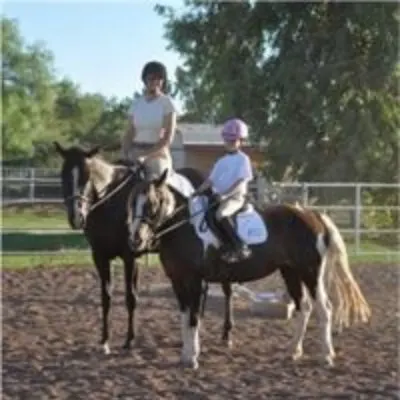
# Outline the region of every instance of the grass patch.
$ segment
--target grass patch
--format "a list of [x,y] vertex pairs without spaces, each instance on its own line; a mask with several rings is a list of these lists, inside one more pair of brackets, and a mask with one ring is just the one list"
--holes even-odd
[[[94,264],[90,252],[59,252],[52,254],[29,254],[7,255],[2,255],[2,269],[7,270],[22,269],[48,267],[69,267],[73,266],[78,267],[89,267],[93,268]],[[148,256],[148,261],[145,256],[141,257],[138,261],[142,266],[152,266],[159,265],[159,257],[153,254]],[[112,264],[116,266],[123,266],[122,260],[118,259],[115,259]]]
[[74,232],[72,231],[68,233],[49,233],[19,232],[5,233],[2,235],[3,247],[3,252],[18,251],[57,251],[65,249],[72,249],[79,250],[88,249],[88,244],[84,235],[80,232]]
[[5,230],[10,229],[14,230],[15,229],[21,230],[28,229],[70,229],[69,225],[68,225],[66,213],[62,205],[19,205],[17,206],[3,207],[2,212],[2,226]]
[[[3,207],[2,212],[3,222],[2,226],[4,230],[18,230],[22,232],[3,233],[2,238],[3,244],[2,248],[3,252],[15,251],[19,252],[26,251],[36,251],[38,254],[3,256],[3,267],[8,268],[22,268],[46,265],[53,266],[78,265],[92,265],[91,257],[89,252],[74,253],[73,250],[88,250],[88,244],[82,232],[70,230],[67,220],[64,205],[23,205]],[[382,245],[372,241],[362,240],[361,245],[361,250],[364,254],[356,255],[351,236],[347,242],[351,263],[375,263],[400,264],[400,251],[399,246]],[[64,229],[70,232],[62,233],[36,233],[23,231],[25,229]],[[42,254],[47,251],[54,251],[54,254]],[[154,258],[152,254],[150,263],[154,263]],[[156,256],[155,262],[158,263],[158,256]],[[393,254],[396,250],[398,254]]]
[[375,263],[396,264],[400,264],[400,250],[398,246],[385,246],[377,244],[373,242],[362,242],[360,246],[360,254],[356,254],[356,246],[352,243],[347,244],[347,249],[351,263]]
[[[12,269],[40,268],[43,267],[69,267],[73,266],[80,267],[93,267],[93,262],[89,251],[76,252],[70,251],[66,252],[60,251],[53,254],[43,254],[45,253],[29,254],[2,255],[2,269]],[[351,264],[383,264],[396,265],[400,264],[400,255],[363,255],[357,256],[351,253],[349,254]],[[143,256],[137,261],[143,266],[155,266],[160,264],[158,255],[152,254],[147,257]],[[122,260],[116,259],[112,265],[122,266]]]

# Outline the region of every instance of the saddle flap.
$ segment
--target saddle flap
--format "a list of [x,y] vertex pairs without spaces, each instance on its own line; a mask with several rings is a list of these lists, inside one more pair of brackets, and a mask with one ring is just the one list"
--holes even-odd
[[[261,216],[252,204],[247,203],[245,208],[240,210],[235,214],[232,217],[234,221],[237,233],[241,240],[248,245],[264,243],[268,237],[268,231],[263,219]],[[205,196],[199,196],[192,200],[190,206],[192,218],[192,224],[194,225],[197,235],[202,239],[204,243],[211,244],[217,247],[221,246],[215,232],[216,227],[215,218],[215,208],[209,209],[209,199]]]

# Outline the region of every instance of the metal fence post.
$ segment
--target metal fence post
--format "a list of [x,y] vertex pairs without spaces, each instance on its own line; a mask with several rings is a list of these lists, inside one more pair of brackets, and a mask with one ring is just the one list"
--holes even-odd
[[302,202],[304,207],[307,207],[309,202],[309,185],[307,183],[303,183],[302,188]]
[[32,204],[34,202],[35,194],[35,168],[30,168],[30,171],[29,176],[30,174],[29,181],[29,198]]
[[361,211],[362,207],[361,200],[361,184],[357,183],[355,186],[355,251],[357,255],[360,254],[360,239],[361,231],[360,233],[361,225]]
[[257,179],[257,197],[258,205],[261,207],[265,202],[266,181],[264,177],[261,175],[259,175]]

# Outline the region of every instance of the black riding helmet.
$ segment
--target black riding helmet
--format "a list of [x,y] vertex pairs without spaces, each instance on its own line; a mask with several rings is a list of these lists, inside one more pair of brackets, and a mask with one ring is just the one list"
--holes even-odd
[[148,75],[156,75],[160,77],[165,82],[167,82],[167,73],[166,68],[162,63],[155,61],[151,61],[146,64],[143,68],[142,73],[142,80],[145,84],[146,79]]

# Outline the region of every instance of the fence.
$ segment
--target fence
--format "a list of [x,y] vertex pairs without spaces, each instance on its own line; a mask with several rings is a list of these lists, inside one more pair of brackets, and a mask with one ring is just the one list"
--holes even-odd
[[[285,202],[292,203],[296,201],[305,206],[328,213],[334,220],[347,240],[354,244],[354,250],[355,254],[399,252],[395,247],[400,235],[400,230],[397,225],[400,220],[400,207],[397,203],[400,184],[374,183],[323,183],[319,182],[285,183],[278,182],[270,183],[259,177],[252,183],[250,188],[254,199],[259,205]],[[61,204],[62,202],[59,172],[51,169],[16,168],[4,168],[2,176],[3,206],[22,204]],[[385,193],[384,198],[392,197],[394,199],[390,205],[371,203],[371,196],[378,190]],[[362,245],[369,240],[380,242],[389,242],[393,245],[391,250],[388,248],[371,250]],[[32,227],[25,231],[36,230]],[[10,232],[10,228],[3,231]]]

